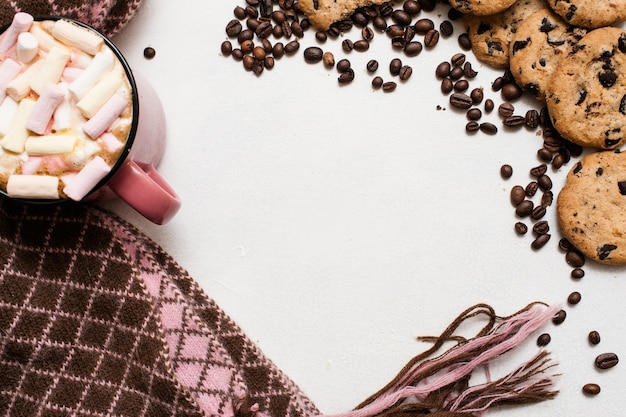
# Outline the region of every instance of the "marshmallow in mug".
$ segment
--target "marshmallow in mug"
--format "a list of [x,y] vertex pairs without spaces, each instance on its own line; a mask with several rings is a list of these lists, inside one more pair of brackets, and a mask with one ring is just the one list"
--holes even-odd
[[36,21],[29,14],[21,12],[15,15],[12,23],[0,37],[0,186],[10,197],[32,199],[51,199],[68,198],[80,201],[109,173],[121,155],[130,131],[133,114],[131,86],[123,66],[100,34],[67,20],[48,20]]

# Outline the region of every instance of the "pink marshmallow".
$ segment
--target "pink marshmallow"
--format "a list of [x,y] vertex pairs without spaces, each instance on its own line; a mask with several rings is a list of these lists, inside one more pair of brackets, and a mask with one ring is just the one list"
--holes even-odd
[[124,143],[117,139],[117,137],[113,134],[109,132],[105,132],[105,133],[101,135],[101,138],[106,147],[108,151],[113,153],[117,151],[124,146]]
[[33,22],[33,16],[27,13],[19,12],[15,14],[11,24],[5,33],[0,42],[0,53],[5,53],[15,44],[20,33],[24,32],[29,30],[31,25]]
[[27,160],[22,164],[22,172],[20,172],[24,175],[31,175],[36,174],[37,171],[41,165],[43,158],[38,156],[29,156]]
[[56,173],[66,171],[70,168],[65,162],[61,156],[55,155],[50,156],[45,156],[44,158],[46,167],[49,173]]
[[65,89],[59,85],[51,83],[48,83],[32,110],[26,123],[26,128],[35,133],[40,135],[44,134],[48,126],[54,112],[57,107],[65,97]]
[[15,61],[11,59],[6,59],[0,66],[0,102],[5,99],[6,93],[6,89],[9,83],[18,75],[21,70],[21,65]]
[[61,77],[63,81],[69,84],[70,83],[74,81],[83,71],[84,73],[84,69],[77,67],[73,67],[67,66],[64,70]]
[[117,94],[115,94],[108,100],[107,100],[97,113],[83,125],[83,131],[93,139],[96,139],[105,132],[120,115],[128,105],[128,102],[123,98]]
[[97,184],[97,183],[109,173],[111,169],[101,156],[97,156],[88,163],[63,189],[64,193],[70,198],[76,201],[82,200]]

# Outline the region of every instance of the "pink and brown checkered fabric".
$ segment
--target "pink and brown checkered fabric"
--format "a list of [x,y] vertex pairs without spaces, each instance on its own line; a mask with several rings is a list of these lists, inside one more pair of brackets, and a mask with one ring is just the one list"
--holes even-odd
[[230,318],[202,290],[180,266],[157,245],[130,225],[99,209],[68,204],[52,208],[44,206],[28,207],[2,202],[0,206],[0,416],[13,417],[109,416],[132,417],[246,416],[305,417],[319,414],[315,407],[285,375],[273,365]]
[[89,24],[104,34],[110,36],[122,29],[134,15],[142,0],[99,0],[95,1],[69,0],[0,0],[0,24],[7,24],[11,22],[14,14],[21,11],[34,15],[51,15],[68,17]]

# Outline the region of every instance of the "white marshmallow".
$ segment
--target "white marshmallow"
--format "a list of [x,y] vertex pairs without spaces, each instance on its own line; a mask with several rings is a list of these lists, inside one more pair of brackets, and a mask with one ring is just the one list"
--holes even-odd
[[58,106],[64,98],[66,94],[66,90],[61,85],[49,83],[42,92],[29,116],[26,124],[26,128],[39,135],[44,134],[55,111]]
[[13,198],[52,199],[59,199],[59,194],[58,190],[59,184],[59,179],[55,176],[31,175],[10,175],[7,184],[7,194]]
[[69,49],[63,44],[55,39],[44,29],[40,26],[36,24],[33,24],[30,29],[29,32],[37,39],[40,49],[45,52],[49,52],[53,47],[69,51]]
[[25,151],[30,155],[51,155],[68,153],[73,151],[77,138],[76,136],[70,135],[47,135],[45,136],[29,136],[25,142]]
[[66,20],[61,19],[55,22],[52,31],[53,36],[60,41],[73,46],[94,56],[100,49],[104,42],[102,37],[97,34]]
[[7,96],[0,105],[0,136],[4,136],[8,131],[14,118],[18,108],[18,102]]
[[6,89],[10,82],[18,75],[21,70],[21,65],[15,61],[11,59],[6,59],[0,66],[0,101],[3,100],[6,95]]
[[36,102],[31,99],[24,99],[19,103],[18,108],[7,133],[0,143],[5,150],[19,154],[24,152],[24,144],[29,135],[29,133],[25,126],[29,116]]
[[98,111],[96,114],[83,125],[83,130],[87,135],[93,139],[96,139],[105,132],[120,115],[128,105],[128,102],[120,96],[115,93]]
[[8,85],[6,89],[6,94],[18,102],[28,95],[31,90],[30,85],[31,80],[43,65],[43,60],[37,60],[32,64],[24,71],[11,81]]
[[20,33],[28,31],[31,26],[33,22],[33,16],[27,13],[21,12],[17,12],[14,16],[11,24],[5,33],[0,42],[0,53],[5,53],[15,44]]
[[94,86],[89,91],[77,104],[76,106],[81,113],[87,118],[93,117],[96,113],[115,93],[123,84],[123,79],[120,72],[114,70],[107,75]]
[[69,87],[70,92],[78,99],[82,99],[93,86],[113,69],[114,62],[113,58],[110,54],[98,53],[94,58],[89,66],[79,75],[77,79],[72,82]]
[[31,89],[40,95],[41,95],[48,83],[56,83],[59,81],[65,67],[70,57],[70,53],[59,48],[53,47],[48,53],[44,59],[43,65],[31,80],[30,85]]
[[76,201],[79,201],[83,198],[109,173],[111,169],[104,159],[98,156],[93,159],[64,187],[63,191],[67,196]]
[[29,32],[23,32],[18,36],[17,41],[17,55],[18,59],[21,63],[26,64],[30,63],[37,55],[39,50],[39,43],[36,37]]
[[64,96],[60,103],[57,107],[54,113],[53,118],[53,129],[57,132],[61,132],[68,129],[72,127],[71,121],[72,107],[70,101],[70,95],[68,89],[63,84],[65,92]]

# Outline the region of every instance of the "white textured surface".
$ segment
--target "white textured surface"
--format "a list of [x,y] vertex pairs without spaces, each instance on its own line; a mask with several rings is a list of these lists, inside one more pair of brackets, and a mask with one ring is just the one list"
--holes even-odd
[[[511,185],[529,182],[528,169],[538,164],[535,154],[542,140],[532,132],[465,135],[465,115],[450,109],[433,74],[437,64],[457,52],[456,35],[414,58],[400,57],[414,69],[412,78],[391,94],[371,90],[364,67],[368,59],[379,59],[382,78],[389,79],[387,64],[393,55],[388,38],[378,33],[369,52],[348,54],[357,75],[352,85],[338,87],[336,71],[303,63],[302,50],[315,42],[313,31],[307,32],[298,55],[277,61],[276,67],[259,77],[244,71],[239,63],[220,55],[220,43],[226,39],[224,28],[239,1],[145,0],[135,19],[114,39],[136,71],[141,72],[159,92],[167,114],[168,145],[160,170],[184,200],[180,213],[167,226],[152,226],[121,203],[108,204],[161,244],[246,331],[273,361],[299,384],[324,413],[347,411],[384,384],[413,356],[425,347],[414,340],[417,335],[437,334],[462,310],[477,302],[491,303],[504,316],[535,300],[563,304],[571,290],[582,292],[581,304],[567,309],[568,317],[563,326],[546,326],[554,339],[549,346],[559,364],[561,394],[552,402],[493,413],[510,416],[598,415],[617,416],[626,408],[624,365],[599,373],[592,364],[596,354],[612,350],[623,356],[626,339],[623,329],[626,282],[622,269],[585,265],[586,277],[574,282],[557,244],[559,237],[552,209],[548,215],[554,237],[541,252],[530,250],[531,237],[518,238],[513,231],[515,219],[508,195]],[[499,100],[489,85],[499,73],[482,66],[468,53],[480,76],[470,84],[485,87],[486,95]],[[597,398],[586,398],[579,390],[587,382],[599,382],[603,391]],[[510,181],[500,179],[499,166],[508,162],[517,170]],[[586,340],[588,331],[595,329],[602,333],[601,345],[591,348]],[[550,171],[557,192],[570,165],[559,172]],[[343,57],[339,43],[329,42],[321,47]],[[149,45],[157,49],[154,60],[143,59],[143,49]],[[495,113],[482,119],[500,123]],[[355,40],[359,35],[355,29],[345,36]],[[534,352],[534,339],[527,348]],[[516,103],[522,115],[524,104]]]

